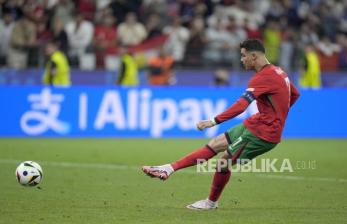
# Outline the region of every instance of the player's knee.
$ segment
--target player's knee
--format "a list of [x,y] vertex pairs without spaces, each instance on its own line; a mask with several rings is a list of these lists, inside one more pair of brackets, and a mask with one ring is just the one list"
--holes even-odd
[[211,149],[217,154],[223,151],[225,150],[222,150],[220,146],[217,145],[212,143],[213,142],[210,142],[206,145]]
[[225,151],[222,157],[218,160],[217,165],[217,172],[225,173],[230,172],[233,165],[233,162],[230,155],[227,151]]
[[214,138],[212,139],[208,142],[208,144],[212,149],[212,147],[216,147],[216,142]]
[[228,145],[226,144],[222,141],[217,138],[214,138],[209,141],[208,146],[212,149],[217,153],[218,153],[222,152],[226,150]]
[[231,164],[229,159],[222,158],[218,160],[216,170],[218,172],[225,173],[230,171],[231,165]]

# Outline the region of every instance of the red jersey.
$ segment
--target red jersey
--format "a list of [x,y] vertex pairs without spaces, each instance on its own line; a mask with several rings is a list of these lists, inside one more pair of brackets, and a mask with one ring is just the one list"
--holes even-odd
[[270,64],[263,67],[263,69],[256,73],[249,82],[246,91],[239,100],[224,112],[217,116],[214,120],[218,123],[231,119],[244,111],[253,100],[257,100],[257,105],[259,112],[248,118],[243,122],[246,128],[258,137],[269,142],[276,143],[281,142],[281,136],[288,113],[289,109],[294,103],[300,95],[298,91],[290,81],[287,74],[279,67]]

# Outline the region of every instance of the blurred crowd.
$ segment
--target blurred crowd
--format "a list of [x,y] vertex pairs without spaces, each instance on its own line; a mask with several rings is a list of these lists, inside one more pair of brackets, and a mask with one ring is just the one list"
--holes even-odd
[[307,45],[312,45],[320,60],[322,69],[328,71],[342,70],[347,68],[347,1],[342,0],[203,0],[39,0],[0,0],[1,7],[0,34],[0,64],[12,68],[42,67],[45,63],[44,48],[52,40],[58,43],[60,49],[67,57],[71,66],[90,69],[113,67],[112,60],[118,57],[122,46],[134,52],[144,53],[144,61],[151,61],[146,54],[160,47],[160,53],[172,56],[174,66],[230,68],[234,70],[240,70],[239,43],[248,38],[258,38],[263,40],[270,62],[282,66],[285,71],[299,70],[301,63],[301,59]]

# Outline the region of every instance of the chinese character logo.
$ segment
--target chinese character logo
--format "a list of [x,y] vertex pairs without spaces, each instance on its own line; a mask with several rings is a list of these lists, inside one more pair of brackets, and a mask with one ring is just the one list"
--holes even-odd
[[40,94],[30,94],[28,97],[28,101],[31,102],[31,110],[23,114],[20,121],[22,129],[26,134],[31,135],[39,135],[44,133],[49,130],[52,130],[57,133],[62,134],[66,134],[70,132],[70,126],[68,123],[60,121],[58,118],[60,111],[60,103],[64,100],[64,96],[61,94],[52,94],[49,88],[44,88]]

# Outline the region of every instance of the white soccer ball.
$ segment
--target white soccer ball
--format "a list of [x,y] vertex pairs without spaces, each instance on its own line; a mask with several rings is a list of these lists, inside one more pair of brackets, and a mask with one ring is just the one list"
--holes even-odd
[[37,186],[42,180],[43,176],[43,172],[41,166],[37,163],[33,161],[27,161],[23,162],[17,167],[16,172],[17,182],[24,186]]

